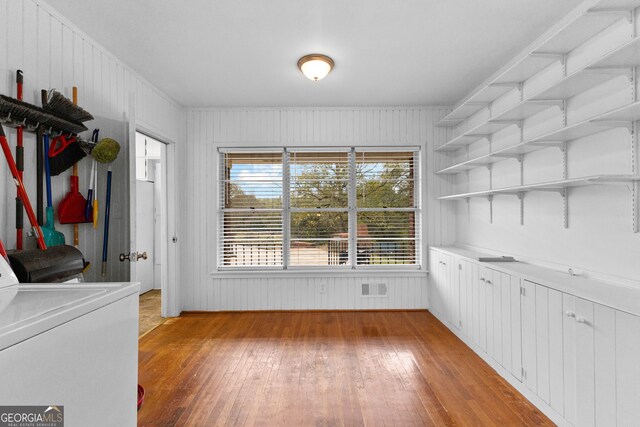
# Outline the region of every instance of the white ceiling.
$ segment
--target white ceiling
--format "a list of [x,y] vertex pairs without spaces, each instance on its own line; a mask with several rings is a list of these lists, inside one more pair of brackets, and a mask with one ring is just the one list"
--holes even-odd
[[[315,106],[452,105],[582,1],[580,0],[136,0],[45,0],[131,67],[182,105],[192,107]],[[325,80],[316,83],[306,80],[296,67],[297,59],[307,53],[325,53],[335,60],[335,69]]]

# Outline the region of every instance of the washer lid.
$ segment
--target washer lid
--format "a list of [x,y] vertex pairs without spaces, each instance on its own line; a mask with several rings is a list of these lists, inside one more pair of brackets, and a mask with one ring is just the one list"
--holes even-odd
[[74,319],[131,295],[137,296],[139,289],[139,283],[126,283],[42,284],[19,284],[0,288],[0,350],[8,347]]

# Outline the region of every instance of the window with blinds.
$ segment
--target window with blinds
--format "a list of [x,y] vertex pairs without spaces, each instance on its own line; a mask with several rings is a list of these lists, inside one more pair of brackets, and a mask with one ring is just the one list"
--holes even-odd
[[393,150],[372,150],[352,147],[334,150],[289,148],[271,152],[220,151],[220,189],[219,268],[327,268],[350,269],[377,266],[420,266],[420,202],[419,153],[417,149]]
[[379,152],[355,151],[356,167],[357,253],[357,265],[391,265],[416,264],[418,257],[418,203],[416,168],[417,152]]
[[221,157],[221,197],[220,204],[222,212],[220,216],[219,265],[223,267],[281,267],[283,263],[283,162],[282,152],[250,153],[223,153]]

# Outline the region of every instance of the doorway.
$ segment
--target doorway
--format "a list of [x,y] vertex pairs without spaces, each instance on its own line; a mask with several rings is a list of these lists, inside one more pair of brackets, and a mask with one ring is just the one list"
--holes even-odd
[[163,216],[167,199],[165,185],[163,181],[167,153],[166,144],[141,132],[136,131],[135,138],[135,195],[136,199],[135,220],[135,238],[137,251],[130,255],[136,257],[136,280],[140,282],[139,335],[143,335],[162,323],[163,255],[162,239],[163,233],[163,226],[166,222]]

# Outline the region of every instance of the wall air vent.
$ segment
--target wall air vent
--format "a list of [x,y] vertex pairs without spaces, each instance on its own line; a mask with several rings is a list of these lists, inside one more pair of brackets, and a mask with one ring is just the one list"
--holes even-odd
[[374,297],[384,297],[388,296],[388,287],[387,283],[372,283],[374,284],[366,283],[361,283],[361,296]]

